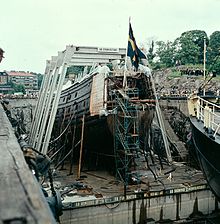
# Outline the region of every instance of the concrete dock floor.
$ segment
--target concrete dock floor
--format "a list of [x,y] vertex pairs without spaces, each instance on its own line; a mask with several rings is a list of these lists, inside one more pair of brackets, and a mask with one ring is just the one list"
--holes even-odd
[[132,171],[138,175],[140,183],[136,184],[129,184],[126,188],[126,195],[124,184],[106,171],[94,171],[82,169],[81,178],[77,180],[76,176],[77,170],[77,166],[74,167],[73,175],[68,175],[69,171],[68,165],[65,165],[63,170],[56,170],[54,177],[54,185],[61,191],[64,213],[61,217],[61,223],[139,223],[145,223],[144,220],[154,220],[146,223],[155,223],[158,222],[173,223],[178,221],[178,223],[187,223],[186,220],[191,221],[195,215],[198,219],[202,216],[206,216],[218,212],[219,205],[204,179],[202,172],[179,162],[173,162],[171,166],[164,162],[162,170],[157,160],[154,164],[150,162],[150,167],[147,167],[145,160],[140,157],[138,160],[138,170]]

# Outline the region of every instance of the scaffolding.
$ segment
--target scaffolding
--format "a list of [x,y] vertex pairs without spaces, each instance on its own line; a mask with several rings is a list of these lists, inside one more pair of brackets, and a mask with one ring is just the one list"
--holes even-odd
[[130,173],[132,166],[135,166],[134,160],[140,150],[139,127],[138,120],[139,122],[138,115],[138,105],[131,102],[130,100],[139,98],[139,89],[126,89],[125,91],[121,90],[118,90],[114,92],[115,101],[117,110],[116,109],[114,126],[115,128],[114,143],[114,148],[116,168],[116,177],[124,182],[124,185],[127,186],[128,184]]

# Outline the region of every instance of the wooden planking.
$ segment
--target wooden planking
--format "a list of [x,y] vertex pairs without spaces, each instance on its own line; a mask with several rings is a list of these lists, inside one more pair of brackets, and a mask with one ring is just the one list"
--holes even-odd
[[8,221],[19,221],[15,223],[55,223],[55,221],[40,188],[40,186],[28,167],[24,159],[23,154],[18,143],[16,138],[12,127],[0,104],[0,199],[0,223],[11,223]]
[[105,74],[101,73],[99,73],[95,75],[94,74],[93,78],[91,94],[90,99],[90,112],[91,116],[99,115],[101,109],[103,109],[104,105],[104,100],[105,82]]

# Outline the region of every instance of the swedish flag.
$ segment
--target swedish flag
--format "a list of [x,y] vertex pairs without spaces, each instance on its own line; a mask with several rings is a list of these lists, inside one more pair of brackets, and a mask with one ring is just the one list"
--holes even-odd
[[133,32],[131,25],[131,23],[129,23],[129,33],[128,42],[127,57],[128,55],[131,59],[132,63],[136,69],[136,70],[138,69],[138,65],[141,58],[146,59],[146,57],[142,51],[138,48],[134,37]]

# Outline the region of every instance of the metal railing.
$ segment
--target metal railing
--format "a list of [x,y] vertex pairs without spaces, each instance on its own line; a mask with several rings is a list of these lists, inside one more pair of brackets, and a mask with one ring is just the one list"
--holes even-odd
[[204,125],[204,127],[209,128],[214,132],[213,136],[215,137],[217,133],[220,134],[220,106],[216,105],[216,104],[206,100],[200,97],[198,97],[197,104],[197,119],[203,121]]

